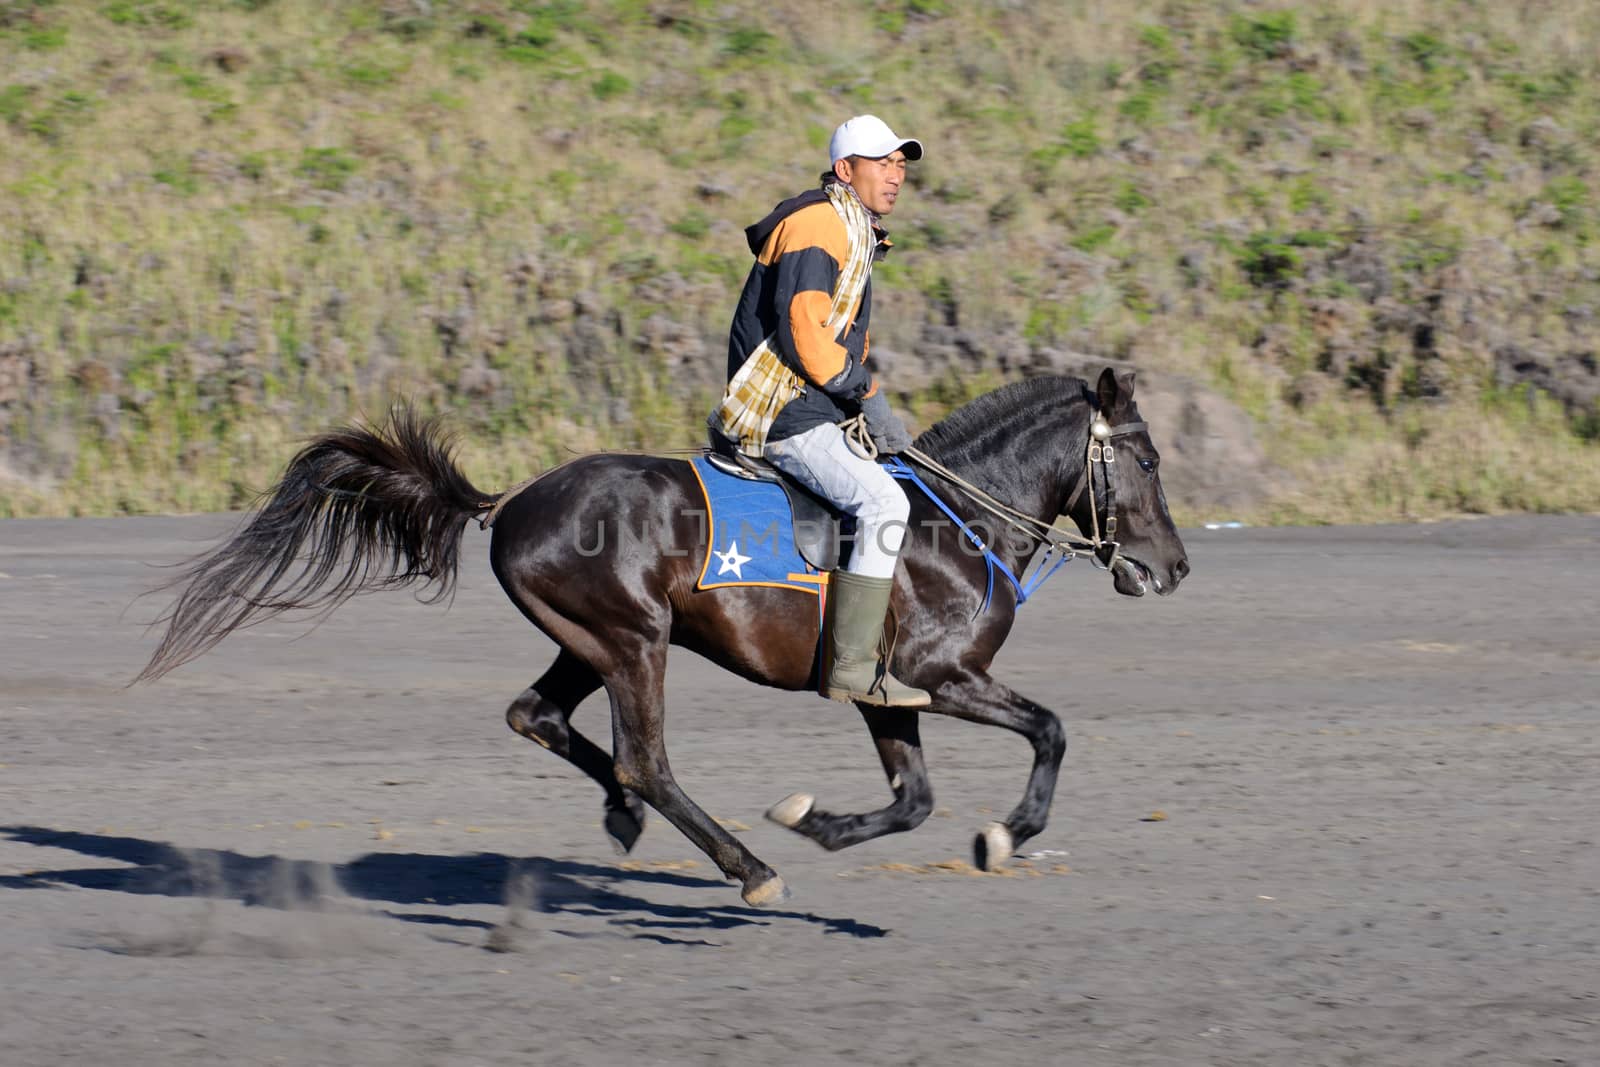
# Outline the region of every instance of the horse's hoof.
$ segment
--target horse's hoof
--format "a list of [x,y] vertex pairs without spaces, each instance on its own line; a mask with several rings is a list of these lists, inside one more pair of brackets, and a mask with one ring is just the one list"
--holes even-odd
[[753,907],[763,907],[789,900],[791,893],[780,877],[775,875],[769,879],[753,887],[745,889],[741,894],[745,903]]
[[815,806],[815,797],[807,793],[795,793],[769,808],[765,814],[767,819],[787,828],[795,829],[805,817],[809,815]]
[[619,854],[629,854],[642,834],[644,818],[642,809],[635,813],[631,804],[629,808],[613,808],[606,811],[603,823],[605,830]]
[[1012,857],[1014,850],[1014,840],[1012,834],[1003,824],[997,822],[988,824],[974,839],[974,865],[981,870],[990,871],[997,871]]

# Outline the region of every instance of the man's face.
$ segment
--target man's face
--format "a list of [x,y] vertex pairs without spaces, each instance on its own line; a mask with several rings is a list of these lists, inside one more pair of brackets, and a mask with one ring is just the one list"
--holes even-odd
[[907,157],[898,149],[888,156],[875,159],[852,155],[840,160],[835,166],[836,175],[852,187],[864,205],[875,214],[885,216],[892,213],[906,175]]

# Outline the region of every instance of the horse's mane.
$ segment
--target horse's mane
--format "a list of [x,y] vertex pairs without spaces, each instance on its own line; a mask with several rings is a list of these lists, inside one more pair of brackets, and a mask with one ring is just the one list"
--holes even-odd
[[1018,427],[1035,426],[1049,411],[1058,410],[1076,400],[1092,401],[1092,394],[1087,383],[1080,379],[1061,376],[1049,376],[1016,381],[980,396],[957,409],[922,433],[915,441],[919,449],[948,463],[976,450],[981,451],[983,443],[998,434],[1010,437]]

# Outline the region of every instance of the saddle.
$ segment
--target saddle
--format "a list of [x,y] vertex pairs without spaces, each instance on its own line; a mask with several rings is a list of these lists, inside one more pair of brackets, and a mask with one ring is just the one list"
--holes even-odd
[[790,505],[795,546],[803,559],[819,571],[837,570],[840,564],[840,535],[841,513],[830,504],[794,481],[765,460],[748,457],[738,450],[729,439],[712,428],[709,432],[711,448],[706,457],[708,463],[723,473],[746,480],[775,483],[783,489]]

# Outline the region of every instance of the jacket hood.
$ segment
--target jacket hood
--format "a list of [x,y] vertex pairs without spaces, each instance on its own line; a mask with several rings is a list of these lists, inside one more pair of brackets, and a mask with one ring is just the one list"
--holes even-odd
[[821,187],[807,191],[783,201],[761,220],[747,227],[744,232],[752,255],[759,255],[767,240],[780,223],[788,216],[804,208],[827,200],[827,194]]
[[[826,187],[840,180],[831,170],[821,173],[819,188],[809,190],[783,201],[761,220],[745,229],[747,242],[752,254],[758,256],[773,231],[787,216],[812,205],[827,200]],[[877,216],[869,211],[868,215],[875,235],[881,245],[873,259],[881,259],[883,250],[888,247],[887,232],[883,229]]]

